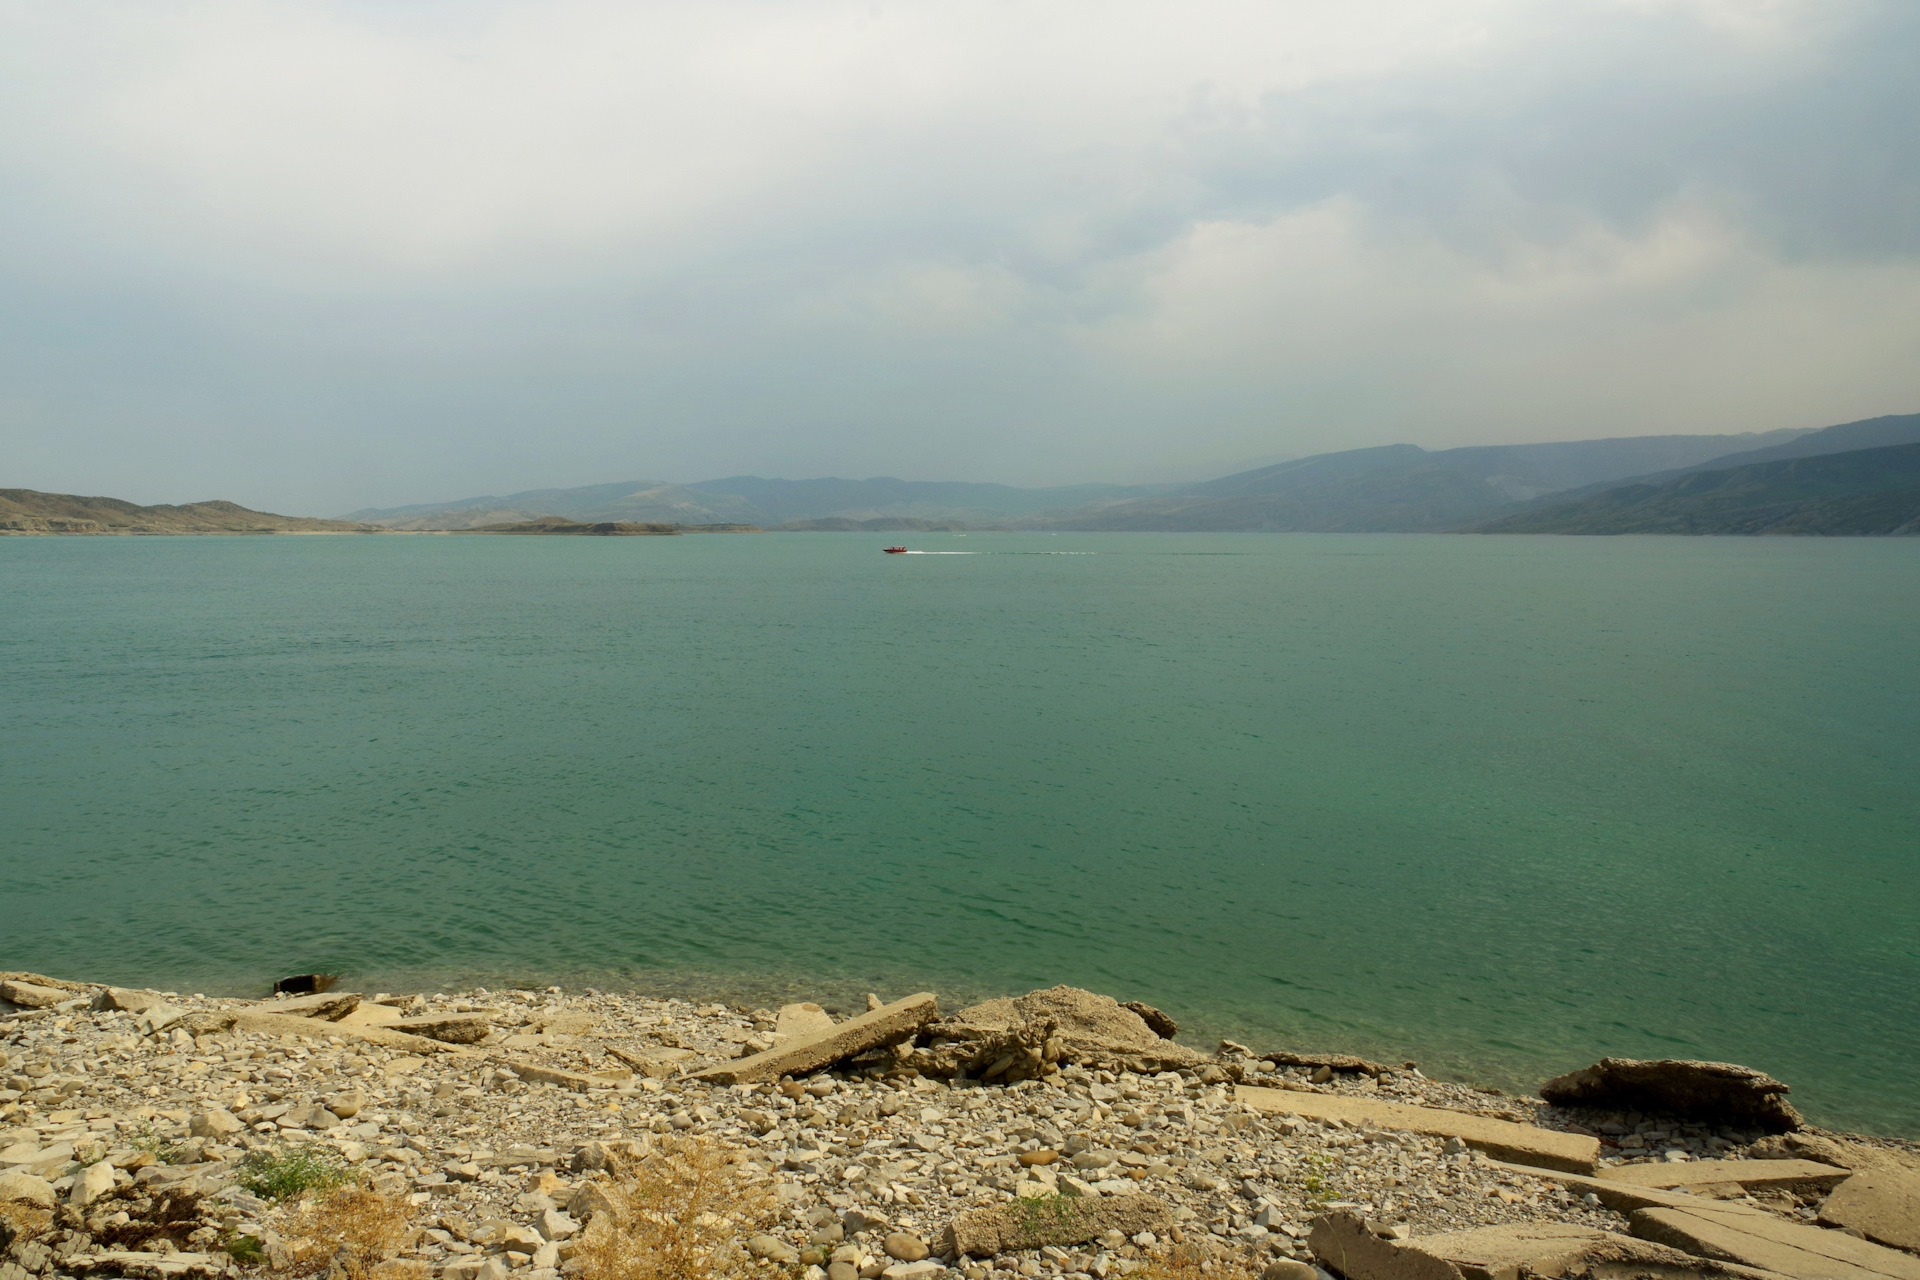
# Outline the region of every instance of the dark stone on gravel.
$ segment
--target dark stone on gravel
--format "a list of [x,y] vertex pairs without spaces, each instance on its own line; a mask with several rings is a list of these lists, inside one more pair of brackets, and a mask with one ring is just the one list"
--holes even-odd
[[1757,1128],[1772,1134],[1801,1128],[1802,1118],[1786,1097],[1789,1086],[1761,1072],[1734,1064],[1685,1060],[1639,1060],[1607,1058],[1590,1067],[1551,1079],[1540,1086],[1540,1097],[1557,1106],[1652,1112],[1734,1127]]

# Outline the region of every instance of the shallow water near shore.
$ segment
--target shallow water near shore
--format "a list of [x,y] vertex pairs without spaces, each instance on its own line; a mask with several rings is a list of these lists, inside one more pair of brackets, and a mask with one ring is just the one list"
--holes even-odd
[[815,534],[626,539],[294,538],[1,539],[0,966],[167,989],[245,993],[282,974],[329,969],[379,989],[545,982],[827,1004],[930,988],[946,1002],[1064,982],[1166,1007],[1206,1046],[1210,1037],[1419,1060],[1429,1072],[1521,1088],[1604,1055],[1701,1057],[1748,1063],[1790,1081],[1804,1110],[1830,1126],[1920,1135],[1912,1062],[1920,1058],[1920,541],[1281,535],[910,535],[913,548],[975,555],[881,556],[881,537]]

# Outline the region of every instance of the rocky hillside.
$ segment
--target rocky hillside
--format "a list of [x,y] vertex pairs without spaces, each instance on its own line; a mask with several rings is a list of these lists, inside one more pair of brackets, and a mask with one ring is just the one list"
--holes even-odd
[[1507,510],[1528,499],[1601,481],[1624,479],[1657,468],[1683,466],[1726,453],[1729,447],[1778,442],[1808,433],[1785,431],[1761,435],[1632,437],[1531,445],[1483,446],[1431,451],[1407,443],[1317,455],[1197,484],[1177,493],[1103,503],[1017,522],[1019,528],[1098,531],[1349,532],[1437,531]]
[[683,525],[749,524],[763,526],[838,520],[865,527],[865,522],[889,519],[978,524],[1116,497],[1133,497],[1169,490],[1175,487],[1096,485],[1033,489],[986,483],[908,481],[890,478],[789,480],[736,476],[684,486],[645,481],[564,489],[546,489],[397,508],[360,510],[346,518],[406,530],[461,529],[557,516],[583,522],[664,523]]
[[142,506],[112,498],[57,494],[21,489],[0,489],[0,535],[144,535],[327,533],[380,533],[386,530],[355,522],[284,516],[251,510],[223,500],[176,505]]
[[1634,484],[1504,517],[1465,530],[1478,533],[1878,536],[1920,534],[1920,443],[1795,458],[1682,475],[1656,484]]

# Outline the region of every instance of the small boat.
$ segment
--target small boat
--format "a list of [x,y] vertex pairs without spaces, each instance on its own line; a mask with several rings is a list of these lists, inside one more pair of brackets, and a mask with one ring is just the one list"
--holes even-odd
[[906,546],[890,546],[882,549],[886,554],[902,554],[907,552]]

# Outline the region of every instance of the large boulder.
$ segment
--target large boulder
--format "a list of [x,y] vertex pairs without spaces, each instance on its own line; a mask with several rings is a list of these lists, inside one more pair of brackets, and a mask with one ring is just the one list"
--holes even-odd
[[1789,1132],[1802,1126],[1802,1118],[1786,1097],[1789,1086],[1759,1071],[1734,1064],[1685,1060],[1640,1060],[1605,1058],[1593,1066],[1548,1080],[1540,1088],[1540,1097],[1557,1106],[1642,1111],[1773,1133]]
[[920,1046],[908,1060],[925,1075],[946,1076],[967,1075],[1008,1081],[1045,1075],[1067,1063],[1147,1072],[1188,1067],[1211,1061],[1207,1056],[1165,1038],[1140,1013],[1106,996],[1062,985],[1020,996],[991,999],[928,1025],[917,1039]]

